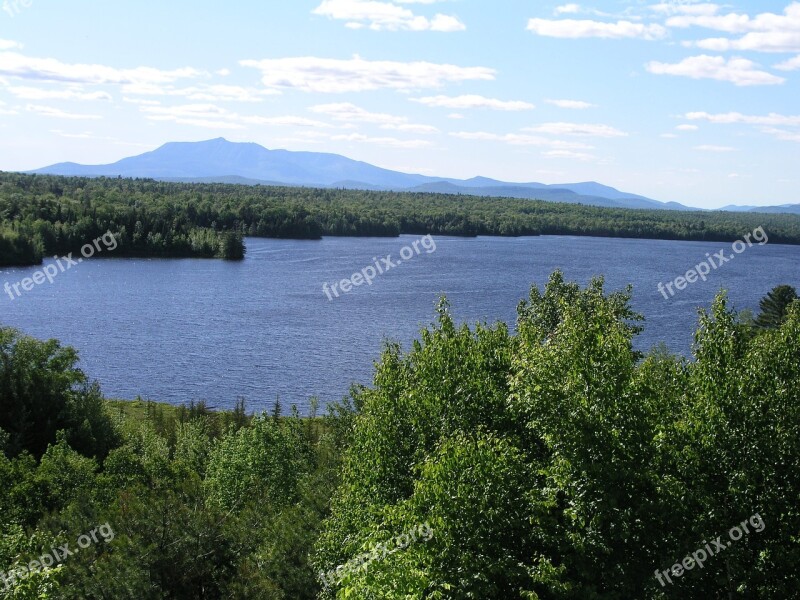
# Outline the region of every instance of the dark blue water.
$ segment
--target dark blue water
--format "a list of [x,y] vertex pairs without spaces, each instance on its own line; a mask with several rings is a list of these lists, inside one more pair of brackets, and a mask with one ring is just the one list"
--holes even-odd
[[[647,318],[639,346],[645,349],[661,341],[674,351],[689,355],[699,306],[708,306],[719,288],[726,288],[736,309],[758,309],[758,300],[774,286],[785,283],[800,287],[800,247],[756,244],[711,274],[707,282],[696,282],[667,301],[657,290],[657,283],[670,281],[720,249],[731,255],[729,244],[569,237],[506,238],[436,238],[436,251],[429,253],[420,246],[420,254],[362,286],[329,301],[322,289],[323,282],[334,283],[374,263],[372,258],[389,255],[396,261],[401,248],[420,238],[406,235],[398,239],[330,238],[320,241],[247,240],[248,258],[240,263],[207,260],[105,259],[88,260],[14,300],[0,290],[0,324],[16,327],[37,338],[56,338],[79,349],[83,371],[100,382],[107,397],[143,397],[177,404],[202,399],[217,407],[231,407],[239,395],[247,398],[249,409],[270,408],[278,395],[283,405],[296,404],[303,411],[314,394],[325,403],[345,396],[351,382],[369,383],[384,338],[398,340],[406,346],[433,317],[437,296],[447,294],[455,317],[466,322],[503,320],[513,325],[517,303],[527,296],[531,283],[543,285],[552,271],[561,268],[568,279],[584,284],[594,275],[605,274],[608,290],[619,290],[629,283],[634,284],[633,306]],[[32,275],[37,268],[0,270],[0,285]]]

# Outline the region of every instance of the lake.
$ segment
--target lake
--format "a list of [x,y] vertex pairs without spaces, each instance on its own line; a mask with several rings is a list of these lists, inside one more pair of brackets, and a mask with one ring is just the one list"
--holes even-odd
[[[759,299],[777,284],[800,286],[800,246],[753,245],[709,275],[666,300],[656,286],[671,281],[721,249],[732,256],[731,244],[577,237],[477,238],[434,237],[435,251],[418,243],[419,235],[396,238],[326,238],[320,241],[247,239],[248,256],[241,262],[183,259],[89,259],[13,300],[5,292],[0,299],[0,325],[13,326],[37,338],[56,338],[79,349],[83,371],[100,382],[106,396],[132,399],[137,396],[176,404],[203,399],[216,408],[231,407],[238,396],[245,396],[249,410],[270,409],[277,396],[285,407],[295,403],[303,413],[313,395],[325,403],[342,398],[352,382],[369,384],[384,339],[399,340],[406,348],[422,327],[434,320],[436,298],[445,293],[458,320],[514,323],[517,305],[533,283],[542,286],[555,268],[563,270],[567,279],[585,284],[594,275],[604,274],[608,291],[634,285],[633,307],[646,316],[645,330],[636,344],[644,350],[662,341],[674,352],[689,355],[699,307],[707,307],[720,288],[726,288],[735,308],[757,310]],[[19,282],[41,268],[0,269],[0,285]],[[370,276],[377,273],[370,286],[363,283],[344,294],[340,281],[358,271]],[[398,265],[378,274],[387,255]]]

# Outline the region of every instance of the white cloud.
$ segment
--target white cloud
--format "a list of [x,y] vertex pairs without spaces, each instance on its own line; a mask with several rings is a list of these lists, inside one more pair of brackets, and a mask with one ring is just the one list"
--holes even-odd
[[406,118],[383,113],[372,113],[351,103],[334,103],[312,106],[309,110],[314,113],[326,115],[338,121],[345,121],[349,123],[358,122],[377,124],[400,124],[406,122]]
[[560,108],[569,109],[582,110],[592,108],[597,106],[587,102],[582,101],[559,99],[549,99],[544,101],[547,103],[556,106]]
[[409,118],[383,113],[373,113],[351,103],[333,103],[313,106],[309,110],[314,113],[327,115],[337,121],[345,122],[349,124],[358,123],[366,123],[378,125],[385,129],[417,133],[434,133],[439,132],[437,128],[427,125],[409,123]]
[[670,75],[688,77],[694,79],[711,79],[730,82],[738,86],[769,85],[783,84],[786,80],[757,68],[758,64],[744,58],[732,58],[727,60],[723,57],[716,56],[701,55],[687,58],[676,64],[663,63],[654,61],[647,63],[646,68],[650,73],[662,75]]
[[708,16],[717,14],[721,7],[719,5],[711,3],[704,3],[694,4],[682,2],[665,2],[649,6],[651,9],[657,12],[669,15],[681,14],[685,15]]
[[98,115],[69,113],[56,108],[45,106],[28,104],[25,108],[28,111],[47,117],[75,120],[93,120],[102,119],[102,117]]
[[66,100],[91,101],[113,101],[112,96],[106,92],[87,92],[80,89],[43,89],[25,86],[11,86],[6,88],[10,93],[19,98],[27,100],[49,100],[53,99]]
[[692,112],[684,116],[690,120],[702,120],[717,124],[741,124],[761,127],[760,131],[766,134],[771,135],[782,141],[800,142],[800,131],[789,131],[780,127],[800,127],[800,115],[784,115],[776,113],[771,113],[767,115],[747,115],[735,112],[712,114],[705,112]]
[[92,134],[87,132],[81,133],[72,133],[66,132],[62,130],[56,129],[51,130],[51,132],[62,137],[73,139],[99,139]]
[[551,158],[562,158],[580,160],[588,161],[593,160],[597,157],[587,153],[581,153],[568,150],[552,150],[541,153],[542,155]]
[[700,128],[698,126],[689,124],[681,124],[676,127],[677,130],[682,131],[696,131]]
[[127,103],[131,103],[135,104],[144,105],[156,106],[161,104],[160,101],[144,99],[123,97],[123,101]]
[[411,10],[390,2],[371,0],[324,0],[312,13],[333,19],[347,21],[346,26],[353,29],[368,27],[373,30],[387,30],[394,31],[399,30],[452,32],[465,30],[466,26],[455,16],[437,14],[431,18],[414,14]]
[[18,114],[16,110],[9,109],[5,109],[2,107],[6,105],[6,103],[1,100],[0,101],[0,115],[5,115],[9,116]]
[[282,116],[270,117],[242,115],[221,107],[211,104],[192,104],[170,107],[145,105],[140,107],[141,111],[146,114],[149,120],[160,121],[169,121],[181,124],[213,129],[243,129],[247,126],[255,125],[309,127],[320,128],[331,127],[328,124],[302,117],[290,116]]
[[751,18],[748,14],[731,13],[723,15],[714,14],[673,16],[666,21],[669,27],[686,28],[694,26],[734,34],[746,34],[737,39],[725,38],[711,38],[698,41],[695,45],[702,48],[716,51],[743,50],[765,52],[793,52],[800,51],[800,2],[793,2],[784,9],[784,14],[763,13]]
[[736,149],[732,147],[727,146],[713,145],[700,145],[695,147],[695,149],[700,151],[718,153],[724,153],[736,151]]
[[255,89],[232,85],[210,85],[206,84],[184,88],[175,88],[174,86],[143,83],[123,85],[122,93],[133,95],[160,96],[177,96],[198,102],[262,102],[265,96],[281,94],[276,90]]
[[256,68],[262,72],[262,81],[265,86],[272,89],[286,88],[309,92],[328,93],[354,92],[383,89],[408,90],[439,87],[447,83],[473,80],[492,81],[495,76],[495,70],[484,67],[461,67],[453,65],[422,62],[369,61],[356,56],[346,60],[311,57],[253,60],[240,61],[241,66]]
[[461,120],[460,119],[465,119],[465,115],[464,115],[460,113],[452,113],[446,116],[451,119]]
[[584,143],[550,139],[545,137],[526,134],[498,134],[486,132],[453,132],[449,135],[460,139],[476,141],[495,141],[517,146],[538,146],[565,149],[592,149],[593,147]]
[[413,98],[410,100],[432,107],[439,107],[462,110],[469,109],[482,108],[503,111],[521,111],[534,109],[535,105],[522,101],[506,101],[484,97],[479,95],[463,95],[454,97],[439,95],[437,96],[418,98]]
[[800,51],[800,31],[795,33],[781,32],[757,32],[749,33],[737,40],[731,40],[727,38],[710,38],[694,43],[697,47],[709,50],[722,52],[732,50],[738,50],[780,53]]
[[574,3],[570,3],[565,5],[559,6],[555,10],[555,14],[573,14],[580,13],[581,9],[580,5]]
[[18,43],[10,40],[0,39],[0,50],[7,50],[21,47],[22,46]]
[[334,141],[341,141],[366,143],[395,148],[408,149],[427,147],[432,145],[430,141],[424,140],[405,140],[389,137],[372,137],[361,134],[353,133],[354,134],[332,136],[330,139]]
[[147,67],[140,67],[133,69],[121,69],[95,64],[68,64],[52,58],[34,58],[11,52],[0,52],[0,74],[27,79],[89,84],[169,83],[182,78],[196,78],[205,74],[193,68],[184,68],[168,71]]
[[628,134],[610,126],[601,124],[582,124],[557,122],[558,123],[547,123],[534,127],[526,128],[522,131],[555,135],[564,135],[588,137],[603,137],[607,138],[618,137],[626,137]]
[[679,136],[673,133],[665,133],[660,135],[661,138],[672,139],[678,138]]
[[778,64],[774,65],[774,68],[779,70],[786,71],[791,71],[800,69],[800,55],[782,62]]
[[733,112],[714,114],[703,112],[689,112],[684,117],[689,120],[703,120],[718,124],[745,124],[767,126],[800,126],[800,115],[794,116],[788,116],[776,113],[761,116],[755,115],[747,115],[737,112]]
[[615,23],[589,20],[578,20],[572,19],[552,20],[538,19],[529,19],[527,29],[539,35],[550,37],[575,39],[580,38],[599,38],[612,39],[635,38],[647,40],[654,40],[666,37],[667,31],[663,26],[656,24],[644,24],[621,20]]
[[430,134],[437,133],[441,130],[433,126],[421,124],[408,123],[396,124],[398,125],[393,124],[381,126],[384,129],[388,129],[412,133],[423,134]]
[[767,134],[772,135],[783,141],[787,141],[800,142],[800,132],[794,131],[794,132],[776,128],[766,128],[761,131]]

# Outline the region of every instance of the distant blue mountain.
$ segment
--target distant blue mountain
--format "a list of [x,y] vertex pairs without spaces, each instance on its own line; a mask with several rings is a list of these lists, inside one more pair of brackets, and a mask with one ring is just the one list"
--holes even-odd
[[784,204],[786,205],[770,206],[745,206],[729,205],[719,209],[720,211],[739,212],[750,212],[769,213],[800,214],[800,204]]
[[611,207],[692,210],[678,203],[664,203],[593,182],[551,185],[539,183],[510,183],[482,177],[463,180],[404,173],[381,168],[335,154],[270,150],[254,143],[234,143],[221,138],[200,142],[176,142],[168,143],[153,151],[105,165],[82,165],[70,162],[57,164],[37,170],[32,173],[72,176],[148,178],[171,181],[237,183],[249,185],[284,185],[357,189],[427,192],[536,199]]

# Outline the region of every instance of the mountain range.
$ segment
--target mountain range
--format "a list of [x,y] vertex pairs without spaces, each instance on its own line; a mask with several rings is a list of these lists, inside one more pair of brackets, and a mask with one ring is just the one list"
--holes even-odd
[[[145,178],[170,181],[205,183],[217,182],[250,185],[275,185],[457,194],[534,199],[609,207],[678,210],[697,210],[675,202],[662,202],[593,182],[557,184],[529,183],[512,183],[481,177],[464,180],[403,173],[382,168],[336,154],[271,150],[254,143],[239,143],[217,138],[200,142],[171,142],[149,152],[104,165],[83,165],[71,162],[60,163],[32,171],[30,173],[70,176]],[[726,207],[722,210],[800,213],[800,205],[786,205],[781,207]]]

